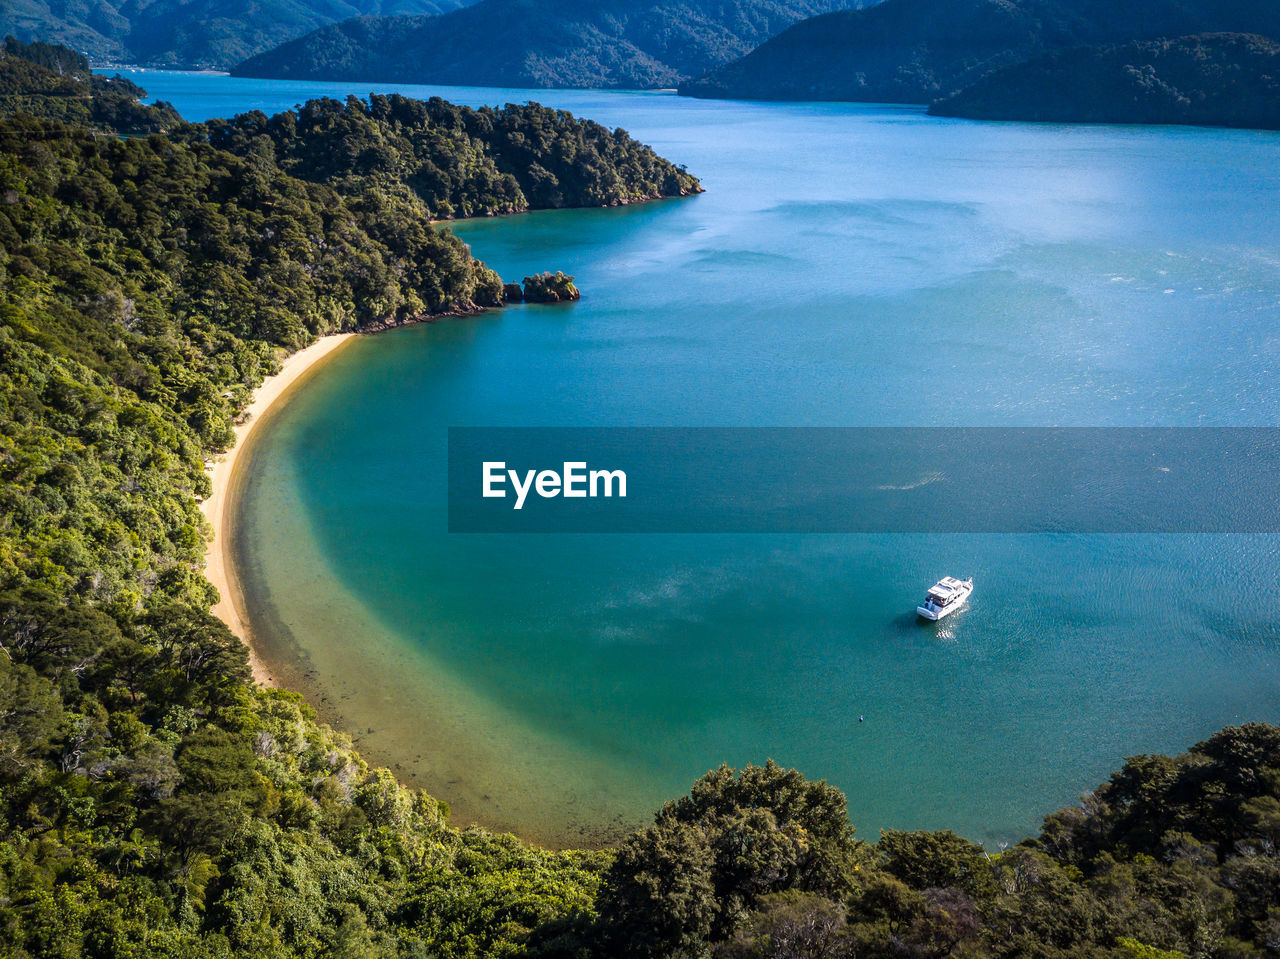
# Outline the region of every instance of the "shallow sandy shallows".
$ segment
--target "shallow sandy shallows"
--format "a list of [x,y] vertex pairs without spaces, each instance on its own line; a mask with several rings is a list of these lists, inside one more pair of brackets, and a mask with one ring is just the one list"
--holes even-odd
[[217,458],[211,472],[212,492],[200,507],[215,532],[206,552],[205,575],[218,591],[220,598],[212,610],[248,646],[250,662],[255,680],[265,685],[274,685],[274,681],[265,665],[254,650],[238,582],[235,576],[230,549],[232,514],[231,505],[237,468],[249,437],[271,407],[280,401],[297,382],[321,361],[349,342],[356,334],[336,334],[322,338],[309,347],[294,354],[285,360],[279,373],[266,379],[256,392],[241,421],[235,428],[235,443],[229,451]]

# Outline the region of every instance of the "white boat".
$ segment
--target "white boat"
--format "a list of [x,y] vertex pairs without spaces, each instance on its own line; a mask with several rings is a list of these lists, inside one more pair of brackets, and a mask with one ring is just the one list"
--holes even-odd
[[963,580],[948,576],[941,579],[929,589],[924,601],[917,609],[918,615],[932,621],[937,621],[962,607],[973,591],[973,579]]

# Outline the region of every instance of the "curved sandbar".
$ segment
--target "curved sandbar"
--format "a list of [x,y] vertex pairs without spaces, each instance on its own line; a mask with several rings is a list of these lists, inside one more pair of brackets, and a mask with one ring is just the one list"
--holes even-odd
[[356,336],[353,332],[322,337],[317,342],[285,359],[278,373],[265,379],[234,429],[235,441],[231,449],[216,460],[211,473],[212,493],[201,505],[201,509],[213,529],[213,536],[206,547],[205,576],[217,588],[220,598],[211,610],[248,646],[250,663],[255,680],[265,685],[274,685],[274,681],[262,659],[255,652],[242,593],[235,573],[230,547],[236,472],[249,437],[270,409],[281,400],[302,377]]

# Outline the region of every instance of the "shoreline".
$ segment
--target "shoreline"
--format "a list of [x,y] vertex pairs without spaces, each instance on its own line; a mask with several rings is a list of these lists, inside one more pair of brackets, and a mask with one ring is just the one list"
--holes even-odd
[[266,378],[256,391],[234,427],[235,441],[229,450],[216,458],[210,474],[212,492],[199,507],[214,532],[206,547],[204,576],[218,590],[219,600],[210,610],[246,645],[254,681],[265,686],[277,685],[270,671],[253,646],[252,635],[231,553],[232,523],[237,473],[248,441],[256,428],[303,378],[359,334],[341,333],[322,337],[310,346],[291,355],[284,360],[278,373]]

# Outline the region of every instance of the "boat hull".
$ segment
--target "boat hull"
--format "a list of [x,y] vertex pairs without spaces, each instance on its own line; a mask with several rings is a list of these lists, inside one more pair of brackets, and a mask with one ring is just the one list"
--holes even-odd
[[939,610],[930,609],[923,606],[917,607],[917,612],[920,617],[933,621],[938,621],[955,612],[967,603],[967,598],[958,600],[947,606]]

